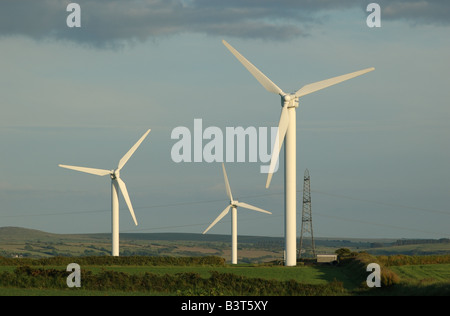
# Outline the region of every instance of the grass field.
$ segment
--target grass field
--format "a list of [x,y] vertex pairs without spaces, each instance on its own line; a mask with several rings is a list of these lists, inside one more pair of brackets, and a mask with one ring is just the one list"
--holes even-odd
[[[223,273],[230,273],[251,278],[259,278],[269,280],[273,279],[283,281],[293,280],[307,284],[326,284],[335,280],[343,282],[350,287],[354,285],[351,279],[344,274],[341,269],[331,266],[299,266],[295,267],[273,266],[243,265],[227,265],[223,267],[211,266],[154,266],[150,267],[144,266],[82,266],[81,269],[95,273],[102,271],[111,271],[122,272],[130,274],[143,274],[147,272],[160,275],[168,274],[187,273],[198,273],[201,277],[206,278],[210,277],[212,271]],[[0,272],[13,272],[17,266],[0,266]],[[46,266],[45,269],[54,269],[65,270],[66,266]]]
[[[152,273],[160,275],[166,274],[189,273],[197,273],[202,277],[206,278],[210,276],[212,271],[216,271],[220,273],[231,273],[252,278],[275,279],[284,281],[292,279],[301,282],[311,284],[325,284],[336,279],[341,279],[344,277],[339,269],[328,266],[318,266],[314,267],[306,266],[291,267],[287,268],[281,266],[265,267],[267,266],[245,265],[233,266],[229,265],[222,267],[198,266],[154,266],[150,267],[144,266],[110,266],[106,267],[98,266],[81,266],[82,270],[91,271],[98,274],[101,271],[113,271],[122,272],[130,274],[142,274],[146,272]],[[14,266],[0,266],[0,272],[6,271],[12,272],[17,268]],[[46,266],[45,269],[57,269],[62,270],[66,267],[56,266]]]
[[[337,280],[342,281],[346,287],[354,288],[352,280],[344,275],[341,269],[329,266],[300,266],[294,267],[245,265],[233,266],[229,265],[221,266],[107,266],[88,265],[81,267],[82,273],[90,273],[100,276],[110,272],[123,274],[112,274],[113,282],[122,282],[124,275],[127,281],[129,277],[136,276],[138,280],[145,279],[147,273],[160,276],[164,279],[167,275],[184,280],[191,278],[193,274],[206,281],[212,279],[214,274],[220,278],[222,276],[239,287],[253,279],[261,281],[256,282],[264,287],[270,284],[280,284],[284,282],[292,282],[304,286],[322,286],[321,291]],[[120,291],[120,289],[106,289],[102,291],[87,289],[69,289],[65,287],[65,279],[69,272],[65,272],[65,266],[56,266],[33,266],[34,271],[47,271],[56,270],[60,272],[57,283],[64,286],[58,289],[47,288],[44,279],[35,282],[37,277],[41,277],[40,273],[20,276],[19,278],[28,278],[31,285],[20,288],[13,286],[0,286],[0,296],[6,296],[24,295],[31,296],[80,295],[96,296],[101,295],[172,295],[193,295],[197,293],[190,290],[155,291],[151,289],[144,291],[135,290],[127,291]],[[0,273],[7,273],[11,275],[16,275],[17,266],[0,266]],[[54,279],[53,273],[45,277]],[[102,279],[108,285],[111,280]],[[209,290],[200,290],[207,295]],[[187,277],[179,277],[183,274]]]
[[410,283],[418,282],[421,283],[450,282],[450,264],[428,264],[426,265],[409,265],[393,267],[391,269],[400,277],[402,281]]
[[[333,254],[333,247],[352,246],[355,253],[366,254],[367,261],[356,264],[340,264],[336,266],[300,264],[295,267],[286,267],[275,264],[282,258],[282,248],[277,238],[246,237],[242,240],[238,265],[225,264],[229,261],[229,240],[223,236],[201,236],[197,234],[183,235],[165,234],[159,235],[137,234],[123,235],[121,260],[112,260],[109,254],[108,235],[58,235],[18,228],[0,228],[0,255],[2,259],[0,266],[0,296],[50,296],[81,295],[85,296],[146,295],[245,295],[259,290],[274,289],[259,295],[331,295],[446,295],[450,295],[450,243],[391,246],[383,248],[370,248],[369,241],[330,240],[317,249]],[[364,282],[368,274],[365,268],[369,262],[378,262],[389,268],[398,279],[391,288],[368,289]],[[71,262],[79,262],[84,276],[85,286],[80,289],[68,289],[66,283],[67,276],[66,265]],[[209,257],[219,259],[206,264],[199,261]],[[30,266],[31,270],[16,270],[20,266]],[[402,257],[402,253],[415,254]],[[182,237],[190,240],[178,241]],[[56,272],[46,273],[53,268]],[[372,251],[380,254],[375,257]],[[142,283],[146,286],[133,286]],[[155,286],[159,281],[163,285]]]
[[98,291],[94,290],[72,289],[68,288],[63,290],[57,289],[49,289],[27,288],[9,288],[0,287],[0,296],[160,296],[161,294],[157,292],[154,293],[146,291],[147,292],[113,291]]
[[[183,273],[197,273],[202,278],[206,279],[210,277],[213,271],[223,274],[231,274],[251,279],[259,279],[283,281],[294,280],[300,284],[327,285],[334,281],[342,282],[344,288],[351,295],[357,293],[360,285],[343,267],[322,265],[314,265],[290,267],[249,264],[240,265],[210,266],[106,266],[87,265],[81,267],[82,271],[90,271],[97,275],[106,271],[120,272],[130,275],[142,275],[149,273],[160,275],[175,275]],[[410,265],[390,267],[401,278],[401,283],[398,287],[397,291],[391,290],[382,295],[410,295],[406,293],[421,293],[432,290],[437,295],[441,295],[442,291],[447,291],[450,286],[450,264],[428,264],[424,265]],[[119,296],[131,295],[135,296],[176,295],[178,293],[163,293],[155,291],[131,291],[109,290],[104,291],[98,290],[76,289],[19,288],[11,287],[0,287],[0,296],[65,296],[69,295],[84,296]],[[0,266],[0,273],[5,272],[13,273],[17,266]],[[65,271],[66,266],[36,266],[35,268],[53,269]]]
[[339,269],[331,266],[299,266],[295,267],[271,266],[244,265],[233,266],[229,265],[223,267],[207,267],[203,266],[191,267],[172,267],[166,266],[144,267],[141,266],[113,267],[102,268],[98,267],[86,267],[85,269],[90,270],[94,272],[98,272],[102,269],[107,270],[112,270],[132,274],[149,272],[161,275],[166,274],[187,273],[198,273],[201,277],[206,278],[210,277],[212,271],[216,271],[220,273],[229,273],[250,278],[259,278],[269,280],[273,279],[283,281],[294,280],[306,284],[326,284],[335,280],[343,281],[345,288],[353,288],[357,285]]

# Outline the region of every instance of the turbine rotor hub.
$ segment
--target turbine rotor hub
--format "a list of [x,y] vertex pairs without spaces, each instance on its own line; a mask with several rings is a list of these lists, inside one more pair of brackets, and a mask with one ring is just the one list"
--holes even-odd
[[118,178],[120,174],[120,171],[118,170],[111,170],[111,172],[110,176],[112,180],[114,180]]
[[292,108],[293,107],[298,108],[299,104],[299,98],[292,94],[287,94],[282,96],[282,107],[287,106],[288,108]]
[[281,96],[281,107],[285,107],[286,106],[289,108],[298,108],[298,98],[293,94],[284,94],[282,95]]

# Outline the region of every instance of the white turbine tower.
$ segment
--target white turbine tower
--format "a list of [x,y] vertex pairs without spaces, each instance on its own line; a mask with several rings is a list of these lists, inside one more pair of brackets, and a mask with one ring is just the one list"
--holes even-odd
[[65,168],[82,172],[100,176],[110,175],[111,179],[111,187],[112,229],[112,256],[119,256],[119,199],[118,192],[120,188],[125,201],[128,207],[136,227],[138,225],[132,205],[125,183],[120,177],[120,171],[140,145],[146,137],[150,131],[150,128],[139,140],[122,158],[119,162],[117,169],[113,170],[98,169],[74,166],[62,165],[60,163],[59,167]]
[[223,43],[230,51],[259,82],[267,91],[277,94],[281,96],[281,104],[282,108],[275,145],[273,149],[266,186],[268,189],[275,168],[284,139],[286,139],[285,152],[285,256],[285,266],[296,266],[296,109],[299,104],[299,98],[306,95],[375,70],[370,68],[306,85],[294,93],[285,93],[275,84],[228,43],[224,40]]
[[273,214],[272,213],[257,207],[233,199],[224,164],[222,163],[223,172],[225,181],[226,189],[229,200],[230,198],[230,203],[220,214],[210,225],[203,233],[204,234],[210,230],[213,226],[229,213],[230,207],[232,210],[232,224],[231,228],[232,232],[232,251],[231,260],[232,264],[237,264],[237,206],[252,210],[269,214]]

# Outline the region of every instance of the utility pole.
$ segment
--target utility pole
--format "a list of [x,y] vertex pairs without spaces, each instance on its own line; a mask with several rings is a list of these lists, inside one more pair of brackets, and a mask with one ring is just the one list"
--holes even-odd
[[316,257],[314,240],[313,233],[312,219],[311,202],[310,179],[309,171],[306,168],[304,176],[303,201],[302,214],[302,225],[301,230],[300,245],[298,254],[298,258],[302,258],[302,252],[306,253],[303,243],[303,238],[310,236],[311,240],[311,249],[313,258]]

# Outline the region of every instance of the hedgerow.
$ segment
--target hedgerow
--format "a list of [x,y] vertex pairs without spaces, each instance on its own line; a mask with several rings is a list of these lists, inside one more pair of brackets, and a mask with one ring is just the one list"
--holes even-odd
[[118,257],[108,256],[88,256],[86,257],[53,257],[37,259],[25,258],[12,258],[0,257],[0,265],[15,266],[21,265],[36,266],[57,266],[62,265],[66,266],[71,263],[75,262],[81,265],[93,265],[110,266],[114,265],[135,266],[187,266],[200,265],[225,266],[225,259],[220,257],[214,256],[185,257],[135,256]]
[[429,255],[419,256],[397,255],[392,255],[390,256],[377,256],[377,260],[386,266],[394,266],[411,265],[434,264],[446,264],[450,263],[450,255]]
[[[159,275],[147,272],[143,274],[132,274],[104,269],[96,274],[91,271],[81,271],[81,287],[85,290],[118,291],[134,291],[167,294],[188,295],[218,295],[279,296],[300,295],[304,296],[333,295],[348,295],[341,282],[333,282],[323,285],[317,285],[303,284],[293,280],[286,281],[268,280],[257,278],[250,278],[229,273],[210,272],[210,277],[204,279],[197,273],[183,273]],[[35,288],[48,289],[68,289],[66,282],[68,272],[61,270],[37,268],[26,266],[16,267],[15,272],[4,272],[0,274],[0,286],[5,287]]]

